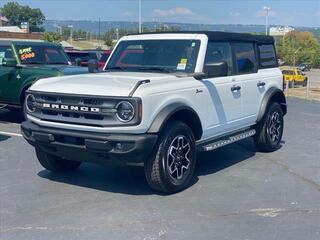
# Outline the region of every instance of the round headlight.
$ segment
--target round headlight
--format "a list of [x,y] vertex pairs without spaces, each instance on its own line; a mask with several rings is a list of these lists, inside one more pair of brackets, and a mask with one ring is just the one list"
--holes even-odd
[[134,118],[135,112],[133,105],[130,102],[126,101],[122,101],[118,103],[116,107],[117,111],[116,115],[118,119],[122,122],[128,122],[132,120]]
[[28,94],[26,98],[26,108],[28,112],[34,112],[36,109],[36,101],[34,95],[30,94]]

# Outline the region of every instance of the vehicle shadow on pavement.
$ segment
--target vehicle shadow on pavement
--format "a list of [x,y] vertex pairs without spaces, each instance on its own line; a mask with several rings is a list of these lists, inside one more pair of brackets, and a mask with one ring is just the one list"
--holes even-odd
[[237,143],[231,144],[213,151],[200,153],[198,155],[196,172],[195,176],[202,176],[206,175],[213,174],[250,158],[254,156],[256,152],[256,148],[251,138],[247,138]]
[[0,133],[0,142],[8,140],[10,137],[10,136],[1,135]]
[[[42,170],[37,174],[41,177],[52,181],[65,183],[69,184],[103,191],[134,195],[141,195],[160,194],[150,189],[144,175],[144,171],[142,167],[123,167],[105,166],[83,163],[79,169],[73,172],[62,174],[52,173],[46,170]],[[212,174],[248,159],[255,155],[255,147],[250,138],[249,140],[244,140],[237,144],[232,144],[230,145],[212,152],[198,154],[198,162],[196,167],[195,176],[191,184],[192,185],[196,184],[198,180],[198,176]]]
[[23,112],[21,111],[15,111],[1,110],[0,108],[0,123],[7,124],[11,123],[15,123],[19,124],[24,121]]

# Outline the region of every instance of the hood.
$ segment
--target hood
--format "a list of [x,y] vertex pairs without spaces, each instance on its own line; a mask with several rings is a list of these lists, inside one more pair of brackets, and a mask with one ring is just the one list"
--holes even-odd
[[67,75],[80,74],[88,73],[88,68],[86,67],[82,67],[70,65],[51,65],[47,64],[49,65],[28,65],[28,67],[38,68],[40,69],[49,70],[53,70],[60,71],[63,75]]
[[37,91],[59,93],[76,94],[96,96],[120,96],[124,97],[128,96],[135,86],[138,81],[147,79],[151,81],[149,84],[160,81],[171,81],[178,78],[176,76],[169,74],[126,72],[106,72],[102,73],[86,74],[69,76],[49,78],[38,81],[29,89],[33,91]]

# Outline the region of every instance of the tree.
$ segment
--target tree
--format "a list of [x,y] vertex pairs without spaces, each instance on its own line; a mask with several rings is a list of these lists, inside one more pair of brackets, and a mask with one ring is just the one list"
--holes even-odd
[[28,6],[24,6],[20,5],[16,2],[10,2],[6,4],[0,9],[2,14],[2,15],[6,16],[9,21],[9,24],[15,26],[20,26],[21,22],[28,22],[30,27],[30,31],[32,32],[39,31],[44,31],[44,30],[41,26],[46,18],[39,8],[31,8]]
[[79,30],[74,31],[73,34],[73,38],[76,40],[80,40],[87,39],[88,35],[88,32],[84,30],[79,29]]
[[71,31],[70,28],[66,27],[68,26],[63,26],[62,29],[62,34],[63,40],[66,40],[64,41],[68,40],[71,35]]
[[61,38],[60,34],[59,34],[56,32],[45,32],[44,35],[44,40],[50,42],[57,42],[57,43],[61,42]]
[[320,44],[318,40],[314,36],[311,32],[303,32],[293,31],[286,34],[282,39],[278,39],[277,46],[278,54],[283,61],[288,65],[296,65],[300,63],[308,63],[315,67],[320,67]]
[[109,46],[109,47],[113,48],[114,44],[114,41],[112,40],[114,40],[111,34],[106,34],[104,39],[105,41],[105,45]]

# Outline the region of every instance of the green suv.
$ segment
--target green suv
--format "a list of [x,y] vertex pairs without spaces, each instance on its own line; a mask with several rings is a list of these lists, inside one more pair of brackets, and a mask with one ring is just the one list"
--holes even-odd
[[13,110],[22,108],[25,96],[25,91],[36,81],[43,78],[66,75],[70,75],[88,73],[88,68],[72,66],[67,56],[61,46],[57,44],[42,42],[30,42],[26,41],[22,42],[18,42],[0,41],[0,108],[7,108]]

